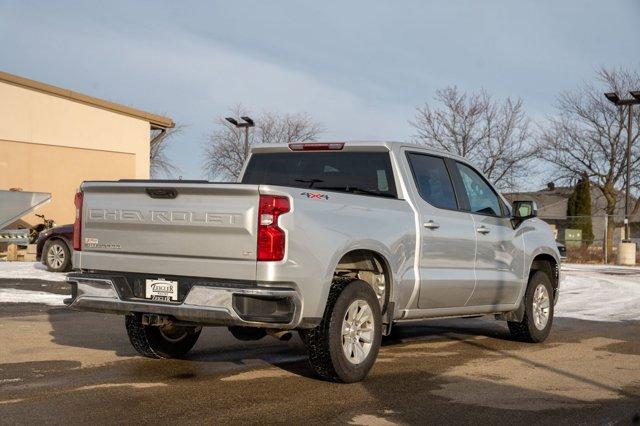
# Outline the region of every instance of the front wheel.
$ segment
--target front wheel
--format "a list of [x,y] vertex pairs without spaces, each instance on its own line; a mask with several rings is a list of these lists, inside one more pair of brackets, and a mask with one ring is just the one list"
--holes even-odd
[[324,315],[320,325],[310,330],[299,330],[300,335],[308,350],[310,365],[317,374],[325,379],[349,383],[356,382],[364,379],[372,367],[377,357],[381,342],[382,330],[382,322],[379,302],[376,295],[369,284],[360,280],[336,280],[332,285]]
[[541,271],[536,271],[530,278],[523,303],[525,304],[525,312],[522,321],[518,322],[508,322],[509,329],[513,337],[518,340],[527,342],[536,343],[544,341],[548,336],[552,326],[554,314],[553,289],[549,278],[547,274]]
[[125,325],[131,344],[138,353],[146,357],[153,358],[179,358],[184,356],[195,344],[201,332],[202,327],[196,326],[183,326],[170,323],[159,326],[146,325],[142,323],[142,314],[137,313],[125,316]]

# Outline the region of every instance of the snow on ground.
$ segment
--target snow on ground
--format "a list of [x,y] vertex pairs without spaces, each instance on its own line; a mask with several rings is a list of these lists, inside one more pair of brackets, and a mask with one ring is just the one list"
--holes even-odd
[[36,279],[48,281],[65,281],[66,274],[62,273],[56,273],[48,272],[43,264],[36,262],[4,262],[0,261],[0,279]]
[[597,321],[611,321],[640,320],[640,268],[603,265],[588,265],[568,264],[562,266],[559,302],[555,309],[555,316]]
[[[558,317],[566,317],[597,321],[611,321],[640,320],[640,268],[603,265],[564,264],[562,268],[562,277],[560,298],[554,314]],[[33,262],[0,262],[0,279],[33,279],[49,281],[65,281],[66,274],[48,272],[42,264]],[[23,290],[11,288],[0,288],[0,303],[39,303],[51,305],[62,305],[62,301],[66,296],[40,291]]]
[[[0,261],[0,280],[8,280],[13,284],[19,284],[21,279],[63,282],[66,278],[66,274],[48,272],[42,263],[35,262],[4,262]],[[41,291],[26,290],[11,288],[0,288],[0,303],[35,303],[56,306],[63,306],[63,299],[70,296]]]
[[35,303],[53,306],[64,306],[63,300],[69,297],[69,295],[63,295],[40,291],[23,290],[11,288],[0,288],[0,303]]

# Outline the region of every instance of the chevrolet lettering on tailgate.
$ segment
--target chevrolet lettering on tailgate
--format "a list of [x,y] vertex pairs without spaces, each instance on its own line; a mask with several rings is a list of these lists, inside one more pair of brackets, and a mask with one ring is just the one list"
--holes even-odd
[[178,210],[150,210],[146,211],[129,209],[111,209],[91,208],[88,213],[88,219],[92,221],[103,221],[116,222],[114,221],[128,222],[167,223],[221,225],[237,225],[242,223],[242,215],[226,213],[208,212],[201,212]]

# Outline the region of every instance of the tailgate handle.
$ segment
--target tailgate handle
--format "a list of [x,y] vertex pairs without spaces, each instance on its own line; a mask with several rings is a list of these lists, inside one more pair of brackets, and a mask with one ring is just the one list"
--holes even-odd
[[146,193],[152,198],[167,199],[175,199],[177,196],[177,190],[173,188],[145,188]]

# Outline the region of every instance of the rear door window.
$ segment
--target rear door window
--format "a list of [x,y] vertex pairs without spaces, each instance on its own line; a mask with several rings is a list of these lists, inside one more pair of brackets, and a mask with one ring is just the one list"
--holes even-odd
[[417,188],[422,198],[430,204],[439,208],[455,210],[458,206],[452,182],[447,169],[443,158],[429,155],[409,152],[407,155]]
[[265,184],[332,191],[347,192],[356,194],[398,198],[391,164],[388,152],[281,152],[277,153],[260,153],[252,155],[241,182],[247,184]]

